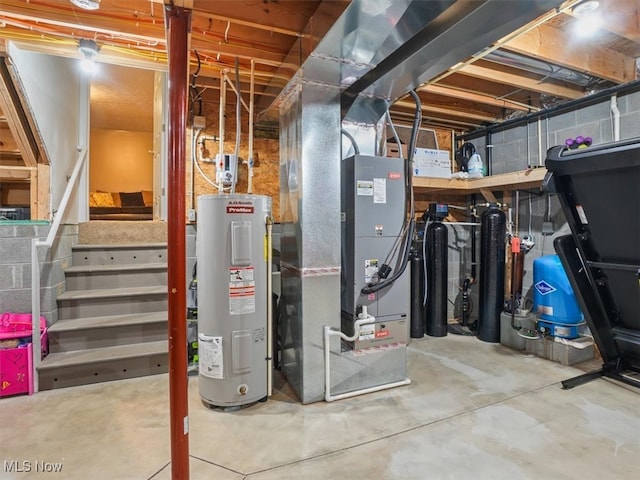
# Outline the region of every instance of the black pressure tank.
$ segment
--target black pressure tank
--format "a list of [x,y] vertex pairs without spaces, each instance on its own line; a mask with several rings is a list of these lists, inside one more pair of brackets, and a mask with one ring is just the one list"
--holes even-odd
[[447,317],[447,295],[448,273],[448,229],[443,223],[436,221],[428,224],[426,235],[426,277],[427,293],[426,316],[426,334],[435,337],[442,337],[447,335],[448,326]]
[[414,243],[414,248],[410,251],[411,274],[411,311],[410,338],[423,338],[425,333],[425,310],[423,301],[424,295],[424,270],[422,248],[422,241]]
[[506,214],[495,204],[490,204],[489,208],[482,213],[481,218],[480,264],[479,283],[479,313],[477,335],[480,340],[496,343],[500,343],[500,315],[504,306],[504,297],[506,234]]

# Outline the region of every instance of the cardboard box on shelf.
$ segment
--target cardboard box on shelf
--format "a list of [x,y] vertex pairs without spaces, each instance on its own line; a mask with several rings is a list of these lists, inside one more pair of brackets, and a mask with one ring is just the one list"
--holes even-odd
[[[398,144],[389,142],[388,144],[387,142],[387,157],[395,158],[399,158],[400,149],[398,148]],[[401,144],[402,154],[403,158],[407,159],[407,145],[405,144]]]

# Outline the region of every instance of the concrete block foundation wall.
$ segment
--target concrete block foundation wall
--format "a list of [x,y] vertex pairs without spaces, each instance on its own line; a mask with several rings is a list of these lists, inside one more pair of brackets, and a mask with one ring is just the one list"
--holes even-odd
[[[613,116],[611,112],[610,97],[601,102],[552,117],[541,121],[541,150],[539,147],[537,122],[533,122],[528,126],[517,126],[491,134],[492,154],[492,174],[506,173],[526,169],[528,165],[543,167],[547,149],[553,146],[564,144],[566,138],[574,138],[579,135],[592,137],[594,146],[613,141]],[[549,197],[536,189],[521,191],[519,195],[519,212],[518,233],[521,238],[531,233],[535,242],[533,249],[525,255],[525,273],[523,281],[523,295],[532,294],[533,276],[533,261],[541,255],[556,254],[552,243],[556,237],[570,233],[566,220],[555,195]],[[640,137],[640,92],[617,95],[617,104],[620,111],[620,140]],[[457,287],[453,284],[456,276],[456,264],[459,255],[452,247],[450,239],[449,264],[449,294],[451,299],[457,294],[452,289]],[[471,141],[481,155],[486,161],[486,138],[482,137]],[[542,223],[550,218],[554,228],[554,234],[546,236],[542,235]],[[513,195],[507,193],[503,201],[512,205]],[[451,239],[453,231],[450,227],[449,234]],[[543,152],[540,162],[539,149]],[[467,268],[466,264],[457,270]]]
[[[23,222],[19,223],[0,223],[0,312],[31,312],[31,242],[33,238],[45,239],[50,227],[48,223]],[[71,263],[71,248],[77,243],[78,231],[77,225],[62,225],[59,231],[59,235],[49,250],[39,247],[41,287],[41,315],[45,317],[49,326],[58,320],[56,297],[65,290],[65,282],[64,271]]]

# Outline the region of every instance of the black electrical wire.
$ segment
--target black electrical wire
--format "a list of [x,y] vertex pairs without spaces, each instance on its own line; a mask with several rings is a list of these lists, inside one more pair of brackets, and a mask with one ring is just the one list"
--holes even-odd
[[[202,100],[201,95],[196,86],[196,80],[201,69],[201,60],[199,55],[197,51],[194,51],[197,61],[197,66],[196,70],[192,75],[192,79],[191,84],[189,89],[191,93],[191,103],[193,104],[197,99],[198,103],[198,115],[202,115]],[[193,112],[193,106],[192,108],[192,114]]]
[[354,137],[343,128],[342,127],[341,132],[342,134],[349,139],[354,149],[354,154],[356,155],[360,154],[360,150],[356,141]]
[[378,283],[368,285],[361,289],[361,293],[364,295],[377,292],[393,284],[404,272],[408,263],[415,225],[415,211],[413,191],[412,165],[414,152],[420,125],[422,121],[422,111],[420,98],[414,90],[409,92],[413,98],[416,104],[416,110],[410,138],[408,154],[405,166],[405,178],[406,194],[409,199],[409,208],[405,205],[403,227],[400,231],[405,231],[404,245],[400,262],[400,266],[392,276]]

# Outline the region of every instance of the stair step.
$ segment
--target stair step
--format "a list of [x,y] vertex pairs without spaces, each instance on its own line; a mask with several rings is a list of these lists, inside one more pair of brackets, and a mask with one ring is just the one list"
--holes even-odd
[[154,312],[138,314],[130,314],[79,318],[60,320],[47,329],[49,334],[55,334],[95,328],[108,328],[125,326],[135,324],[143,324],[161,322],[167,322],[169,313],[165,312]]
[[92,349],[113,346],[166,340],[167,334],[168,313],[164,311],[138,314],[118,315],[60,320],[54,324],[48,329],[50,353],[65,352],[86,349]]
[[66,319],[103,316],[166,311],[167,307],[167,287],[163,285],[155,286],[68,291],[57,297],[59,319]]
[[42,390],[94,383],[168,372],[168,345],[167,340],[137,344],[116,346],[68,352],[52,353],[45,357],[38,368],[39,374],[39,385]]
[[164,263],[127,264],[90,265],[73,266],[66,269],[64,273],[93,273],[110,272],[129,271],[152,270],[167,270],[167,262]]
[[104,289],[96,289],[77,291],[67,291],[61,294],[57,298],[58,301],[78,300],[92,299],[114,298],[140,296],[158,294],[167,294],[167,286],[159,285],[161,286],[128,287]]
[[89,289],[104,289],[120,287],[130,287],[154,285],[167,285],[167,263],[143,263],[141,264],[124,264],[90,265],[73,266],[65,270],[66,286],[66,291]]
[[150,243],[148,244],[81,244],[77,245],[72,248],[72,262],[73,266],[86,265],[131,264],[166,262],[167,256],[167,243]]

